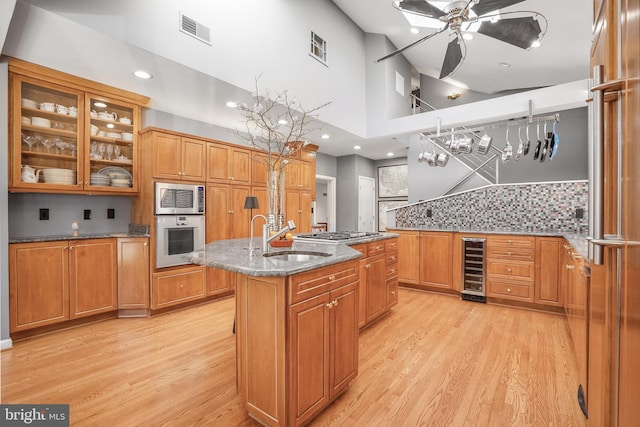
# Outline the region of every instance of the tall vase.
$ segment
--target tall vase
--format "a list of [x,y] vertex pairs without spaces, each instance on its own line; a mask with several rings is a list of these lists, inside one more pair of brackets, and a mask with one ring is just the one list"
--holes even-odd
[[277,169],[268,171],[267,190],[268,209],[267,222],[269,231],[276,231],[281,229],[284,227],[285,207],[285,173],[283,169]]

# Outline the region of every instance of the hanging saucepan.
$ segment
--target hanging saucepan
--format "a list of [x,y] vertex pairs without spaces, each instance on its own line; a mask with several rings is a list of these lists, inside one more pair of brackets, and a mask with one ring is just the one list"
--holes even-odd
[[553,128],[553,135],[552,140],[550,144],[550,147],[549,160],[552,160],[557,152],[559,143],[559,136],[557,132],[556,131],[556,123],[558,123],[554,121]]
[[506,135],[506,144],[503,150],[502,155],[501,157],[503,162],[507,162],[511,158],[513,150],[513,148],[509,141],[508,135],[509,133],[509,128],[507,124]]
[[[447,165],[449,159],[449,155],[443,152],[444,153],[440,153],[436,154],[436,157],[435,162],[437,166],[443,167]],[[435,144],[434,146],[434,153],[435,151]]]
[[537,141],[535,149],[533,158],[534,160],[538,160],[540,154],[542,143],[539,132],[539,122],[538,122],[536,127]]
[[519,143],[517,151],[516,150],[515,160],[519,161],[523,153],[524,147],[524,143],[521,136],[521,132],[522,128],[520,126],[518,130]]
[[486,134],[486,131],[485,133],[480,139],[479,144],[478,142],[477,152],[480,154],[484,155],[488,153],[490,149],[492,141],[492,137]]
[[523,154],[526,156],[528,154],[530,146],[529,127],[529,126],[527,123],[526,130],[526,142],[524,143]]
[[545,161],[549,150],[549,145],[551,140],[553,136],[554,135],[550,132],[547,133],[547,124],[545,121],[544,128],[544,133],[546,136],[543,147],[540,154],[540,161],[541,163]]

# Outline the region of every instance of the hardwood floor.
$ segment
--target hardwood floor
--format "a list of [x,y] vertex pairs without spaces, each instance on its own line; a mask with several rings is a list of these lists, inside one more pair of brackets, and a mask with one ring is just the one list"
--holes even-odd
[[[400,301],[390,315],[360,334],[359,375],[344,394],[311,424],[319,426],[586,426],[576,400],[578,374],[563,316],[463,301],[455,297],[400,289]],[[70,403],[71,426],[117,425],[122,426],[251,426],[256,425],[245,413],[236,394],[235,379],[235,340],[231,330],[234,312],[234,299],[226,299],[147,319],[116,319],[88,325],[14,343],[14,348],[1,353],[1,403]]]

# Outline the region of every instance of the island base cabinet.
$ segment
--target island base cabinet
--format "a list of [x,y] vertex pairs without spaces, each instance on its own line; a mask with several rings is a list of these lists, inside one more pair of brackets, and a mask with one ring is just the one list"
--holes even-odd
[[182,268],[165,272],[157,272],[153,274],[152,295],[151,309],[159,309],[178,304],[204,298],[206,292],[205,287],[206,282],[205,267],[198,266],[192,267]]
[[342,392],[358,374],[358,264],[356,260],[338,264],[287,277],[254,277],[237,274],[236,286],[236,343],[238,392],[249,415],[265,425],[278,426],[294,426],[306,424]]

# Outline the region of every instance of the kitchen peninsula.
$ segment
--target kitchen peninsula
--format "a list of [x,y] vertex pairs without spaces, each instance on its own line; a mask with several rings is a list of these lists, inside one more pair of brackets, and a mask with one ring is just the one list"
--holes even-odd
[[[236,357],[238,392],[248,413],[263,424],[278,426],[296,426],[308,422],[344,391],[358,373],[359,300],[361,281],[359,259],[364,253],[345,244],[327,244],[296,241],[290,249],[275,248],[264,254],[259,247],[254,256],[249,255],[249,239],[220,240],[207,244],[206,249],[189,258],[191,262],[234,272],[236,288]],[[383,248],[384,253],[385,242],[397,241],[395,234],[383,233],[354,240],[354,245],[374,244]]]

